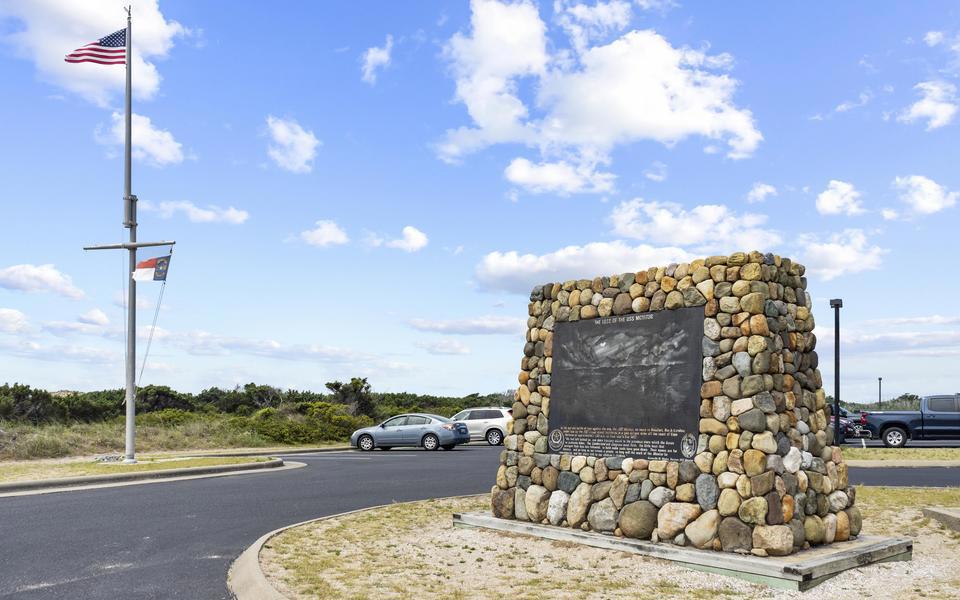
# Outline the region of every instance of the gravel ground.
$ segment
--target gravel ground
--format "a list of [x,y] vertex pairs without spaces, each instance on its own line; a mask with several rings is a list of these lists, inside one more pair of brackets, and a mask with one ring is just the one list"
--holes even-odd
[[[453,599],[508,597],[519,600],[538,598],[608,600],[654,597],[660,600],[743,598],[823,600],[840,598],[925,599],[960,599],[960,535],[923,516],[917,503],[960,505],[960,488],[926,489],[860,488],[857,501],[864,513],[864,534],[908,536],[915,539],[913,561],[881,564],[848,571],[806,593],[773,590],[731,578],[689,570],[658,559],[511,534],[472,529],[452,529],[450,513],[488,509],[487,496],[400,504],[294,528],[272,539],[261,553],[261,564],[274,586],[290,598],[417,599],[438,595]],[[540,556],[539,560],[517,564],[525,556]]]

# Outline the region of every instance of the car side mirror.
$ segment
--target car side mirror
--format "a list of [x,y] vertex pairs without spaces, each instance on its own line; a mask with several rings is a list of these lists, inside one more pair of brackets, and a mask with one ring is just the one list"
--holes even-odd
[[385,423],[381,423],[379,426],[380,428],[384,428],[386,427]]

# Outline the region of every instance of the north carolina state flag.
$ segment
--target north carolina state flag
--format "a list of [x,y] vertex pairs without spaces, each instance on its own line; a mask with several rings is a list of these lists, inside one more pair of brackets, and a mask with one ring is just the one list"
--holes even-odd
[[165,281],[170,263],[171,255],[164,256],[153,258],[137,263],[136,268],[133,274],[134,281]]

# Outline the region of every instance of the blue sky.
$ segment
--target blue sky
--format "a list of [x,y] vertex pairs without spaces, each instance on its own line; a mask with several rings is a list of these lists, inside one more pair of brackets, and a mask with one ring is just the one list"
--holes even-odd
[[[253,382],[319,390],[327,380],[366,375],[377,389],[453,394],[504,390],[516,384],[528,291],[535,283],[632,270],[734,250],[772,251],[807,264],[826,388],[832,390],[832,316],[827,299],[843,297],[844,399],[873,400],[880,375],[886,394],[955,392],[952,370],[960,345],[957,280],[951,263],[957,250],[960,9],[954,2],[797,4],[638,1],[507,3],[485,1],[452,3],[288,3],[279,11],[260,3],[134,2],[135,147],[134,192],[141,198],[140,238],[178,240],[145,382],[188,390]],[[120,241],[122,67],[63,64],[64,53],[124,26],[123,2],[36,2],[0,1],[0,111],[4,116],[0,187],[0,379],[50,388],[92,389],[122,385],[122,252],[83,253],[82,245]],[[159,287],[141,284],[140,324],[149,324]]]

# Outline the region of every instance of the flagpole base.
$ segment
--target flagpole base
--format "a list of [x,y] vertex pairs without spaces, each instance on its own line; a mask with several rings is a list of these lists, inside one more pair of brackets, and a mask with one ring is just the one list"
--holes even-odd
[[125,458],[122,462],[122,464],[136,464],[139,462],[134,458],[133,458],[127,457],[129,458]]

